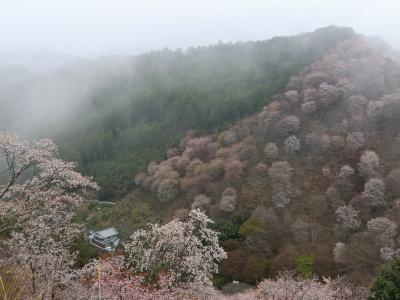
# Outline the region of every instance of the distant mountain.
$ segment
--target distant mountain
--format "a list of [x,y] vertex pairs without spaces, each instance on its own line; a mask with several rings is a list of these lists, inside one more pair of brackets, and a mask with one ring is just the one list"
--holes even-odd
[[45,50],[36,50],[32,51],[26,50],[19,50],[15,51],[0,51],[0,66],[11,66],[15,65],[18,66],[22,66],[32,71],[39,72],[47,71],[76,63],[78,63],[83,60],[73,56],[60,53],[55,51]]

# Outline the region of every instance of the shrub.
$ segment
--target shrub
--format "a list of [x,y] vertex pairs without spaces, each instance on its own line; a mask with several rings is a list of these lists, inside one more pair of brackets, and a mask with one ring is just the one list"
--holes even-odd
[[264,231],[264,226],[262,222],[256,219],[252,219],[252,218],[244,222],[240,227],[239,234],[244,237],[249,237],[249,236],[254,234],[261,233]]
[[216,223],[211,224],[211,228],[217,232],[219,233],[219,238],[220,242],[223,242],[230,239],[239,239],[243,237],[239,234],[240,227],[243,223],[243,221],[241,217],[235,216],[236,217],[219,218],[214,222]]
[[312,277],[314,273],[314,256],[312,255],[302,255],[298,257],[297,258],[296,260],[297,270],[302,277],[308,279],[312,278]]
[[369,300],[396,300],[400,299],[400,257],[386,266],[382,271],[374,283],[371,289],[370,293]]

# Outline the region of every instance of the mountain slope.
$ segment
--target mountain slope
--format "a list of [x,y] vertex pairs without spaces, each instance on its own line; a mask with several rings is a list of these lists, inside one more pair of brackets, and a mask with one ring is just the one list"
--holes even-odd
[[148,53],[134,58],[126,66],[130,71],[128,76],[121,76],[98,90],[90,99],[82,104],[71,120],[72,125],[60,134],[55,135],[57,142],[66,157],[80,162],[84,172],[93,175],[102,187],[100,195],[102,199],[117,199],[132,188],[134,174],[144,169],[150,159],[161,159],[166,149],[177,143],[187,130],[194,129],[205,132],[212,132],[260,109],[268,102],[271,96],[282,90],[291,76],[321,57],[341,41],[354,35],[350,29],[344,28],[328,27],[311,33],[292,37],[280,37],[265,41],[230,44],[222,44],[206,47],[191,48],[184,52],[166,50]]
[[138,174],[134,182],[144,190],[157,195],[161,205],[168,207],[169,218],[185,216],[190,208],[203,208],[216,222],[216,228],[222,232],[221,238],[229,256],[223,267],[224,278],[254,283],[260,278],[268,277],[285,268],[295,268],[299,258],[314,260],[316,273],[327,275],[344,275],[356,282],[368,285],[377,274],[382,263],[399,254],[398,226],[400,222],[400,122],[400,67],[380,49],[375,49],[365,38],[355,36],[332,48],[332,52],[291,78],[284,92],[273,97],[271,101],[261,112],[241,120],[226,130],[207,135],[189,132],[177,146],[166,152],[167,160],[149,163],[147,172]]

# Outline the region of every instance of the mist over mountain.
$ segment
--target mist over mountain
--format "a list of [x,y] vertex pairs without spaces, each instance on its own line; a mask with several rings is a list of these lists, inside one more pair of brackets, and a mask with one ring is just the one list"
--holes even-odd
[[13,51],[0,51],[0,65],[11,66],[21,66],[25,67],[30,70],[36,72],[40,72],[52,70],[60,67],[80,62],[80,58],[69,55],[64,54],[49,50],[19,50]]
[[[29,140],[48,137],[54,140],[62,159],[75,161],[80,172],[93,178],[99,186],[71,171],[72,166],[51,161],[56,149],[48,140],[38,142],[23,162],[33,157],[39,161],[36,171],[41,170],[57,188],[52,193],[60,192],[64,180],[71,180],[66,191],[82,184],[95,189],[72,195],[92,200],[64,218],[94,229],[115,227],[124,238],[136,233],[146,235],[140,229],[150,222],[159,222],[167,226],[151,228],[158,234],[164,230],[175,239],[172,227],[191,228],[194,217],[201,224],[208,215],[214,222],[206,229],[218,231],[213,240],[222,246],[228,257],[219,263],[220,273],[211,279],[220,288],[235,280],[254,286],[265,278],[283,277],[281,270],[295,270],[302,280],[341,276],[358,286],[371,287],[384,265],[400,256],[399,230],[400,216],[400,54],[378,37],[368,37],[346,27],[330,26],[293,36],[280,36],[265,40],[216,44],[171,50],[166,48],[137,55],[110,55],[95,59],[79,58],[54,52],[28,53],[0,53],[0,129],[14,132]],[[67,245],[78,252],[73,268],[79,268],[98,255],[83,238],[77,238]],[[27,144],[16,142],[15,146],[7,148],[8,135],[2,133],[5,156],[11,150],[22,155]],[[128,247],[130,259],[141,250],[136,243]],[[14,161],[8,157],[0,162],[12,169]],[[112,202],[102,207],[97,200]],[[16,189],[15,195],[24,194],[24,189]],[[37,157],[37,151],[43,155],[44,163]],[[52,172],[63,174],[53,180]],[[55,166],[46,166],[47,160]],[[9,195],[7,186],[3,195]]]

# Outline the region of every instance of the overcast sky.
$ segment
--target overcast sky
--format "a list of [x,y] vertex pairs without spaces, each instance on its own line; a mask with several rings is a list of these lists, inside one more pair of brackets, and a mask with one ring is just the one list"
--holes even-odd
[[141,1],[133,0],[0,0],[0,50],[5,51],[47,49],[80,56],[97,56],[115,54],[131,54],[164,47],[175,48],[185,48],[192,45],[205,45],[222,41],[226,42],[264,39],[279,35],[290,35],[313,30],[317,28],[333,24],[352,27],[358,32],[370,35],[379,35],[396,47],[400,49],[400,0],[394,0],[218,0],[145,0]]

